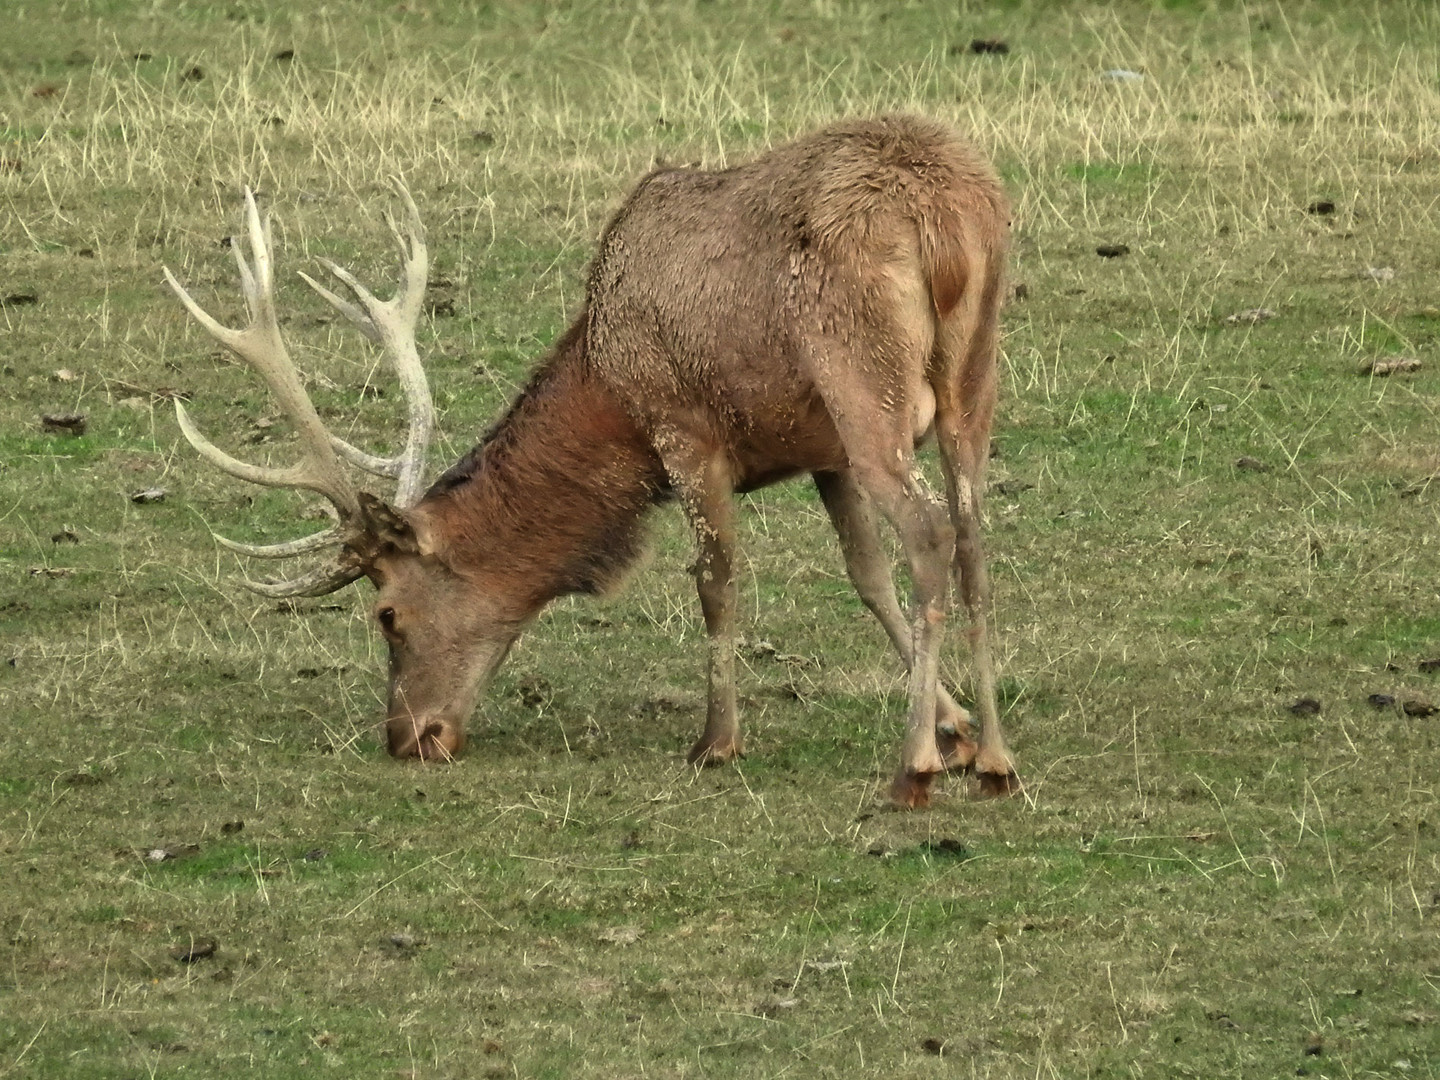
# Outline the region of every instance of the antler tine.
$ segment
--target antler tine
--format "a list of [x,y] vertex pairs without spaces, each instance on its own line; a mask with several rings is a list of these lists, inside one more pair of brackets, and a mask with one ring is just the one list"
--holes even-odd
[[317,533],[290,541],[261,545],[238,542],[217,534],[212,534],[217,542],[229,550],[251,557],[270,559],[283,559],[320,550],[325,547],[342,542],[344,538],[338,528],[332,527]]
[[331,444],[339,456],[359,468],[375,475],[393,478],[399,476],[399,459],[382,457],[370,454],[354,446],[332,433]]
[[203,458],[227,473],[239,479],[266,486],[277,487],[299,487],[306,478],[303,464],[279,468],[260,466],[245,462],[233,457],[213,444],[195,426],[183,404],[177,399],[175,403],[178,424],[185,437]]
[[428,252],[419,211],[402,181],[395,177],[391,185],[407,207],[407,221],[404,233],[387,214],[385,218],[401,254],[400,284],[395,295],[388,301],[379,301],[349,271],[326,259],[321,263],[353,295],[355,302],[347,300],[304,273],[300,275],[310,286],[368,338],[382,346],[401,385],[409,410],[409,423],[404,451],[391,458],[377,458],[332,437],[332,445],[341,456],[372,473],[397,477],[396,505],[403,509],[416,503],[421,493],[425,457],[434,422],[433,403],[415,343],[415,330],[421,311],[428,275]]
[[317,567],[309,572],[294,578],[282,581],[258,581],[246,578],[243,583],[252,591],[271,598],[317,597],[330,594],[358,579],[362,574],[362,569],[336,564]]
[[331,545],[344,543],[348,535],[342,527],[338,513],[333,507],[325,504],[324,509],[334,522],[332,526],[313,534],[293,540],[267,544],[253,544],[235,541],[212,532],[212,537],[222,546],[239,554],[251,557],[271,559],[281,559],[314,552]]

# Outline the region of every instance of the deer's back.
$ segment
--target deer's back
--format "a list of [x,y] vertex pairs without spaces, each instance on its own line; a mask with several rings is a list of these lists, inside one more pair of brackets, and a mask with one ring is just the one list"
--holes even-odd
[[[893,336],[896,318],[915,324],[935,319],[922,258],[920,233],[939,219],[964,229],[966,219],[1004,218],[1004,198],[993,172],[972,148],[942,124],[900,115],[837,125],[726,171],[670,170],[653,173],[640,183],[605,231],[590,277],[586,337],[587,363],[630,407],[643,427],[680,426],[692,437],[708,434],[732,447],[750,486],[788,472],[841,466],[844,458],[816,388],[815,354],[829,339],[866,344]],[[933,336],[933,325],[906,329]],[[907,373],[894,372],[898,387]]]

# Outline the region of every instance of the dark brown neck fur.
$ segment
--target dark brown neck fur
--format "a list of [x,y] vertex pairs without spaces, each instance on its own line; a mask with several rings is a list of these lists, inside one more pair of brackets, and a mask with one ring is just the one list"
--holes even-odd
[[498,583],[527,609],[536,609],[562,594],[599,592],[616,582],[641,553],[643,513],[669,493],[660,460],[612,393],[591,376],[584,358],[583,315],[556,345],[550,357],[534,372],[522,394],[483,440],[438,479],[417,508],[425,514],[440,555],[458,572]]

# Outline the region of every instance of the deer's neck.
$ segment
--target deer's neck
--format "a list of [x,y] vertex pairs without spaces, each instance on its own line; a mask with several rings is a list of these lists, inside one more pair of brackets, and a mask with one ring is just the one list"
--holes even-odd
[[600,592],[617,583],[643,549],[642,519],[648,509],[666,496],[667,483],[657,455],[611,392],[588,375],[578,323],[533,377],[518,400],[484,440],[437,480],[419,505],[448,563],[459,572],[481,578],[512,596],[522,607],[535,610],[562,594]]

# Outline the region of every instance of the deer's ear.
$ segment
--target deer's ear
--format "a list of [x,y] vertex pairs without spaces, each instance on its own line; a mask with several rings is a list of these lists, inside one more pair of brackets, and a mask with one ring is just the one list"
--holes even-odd
[[431,518],[420,507],[408,513],[406,520],[409,526],[413,540],[414,549],[420,556],[432,556],[438,553],[440,546],[435,536]]

